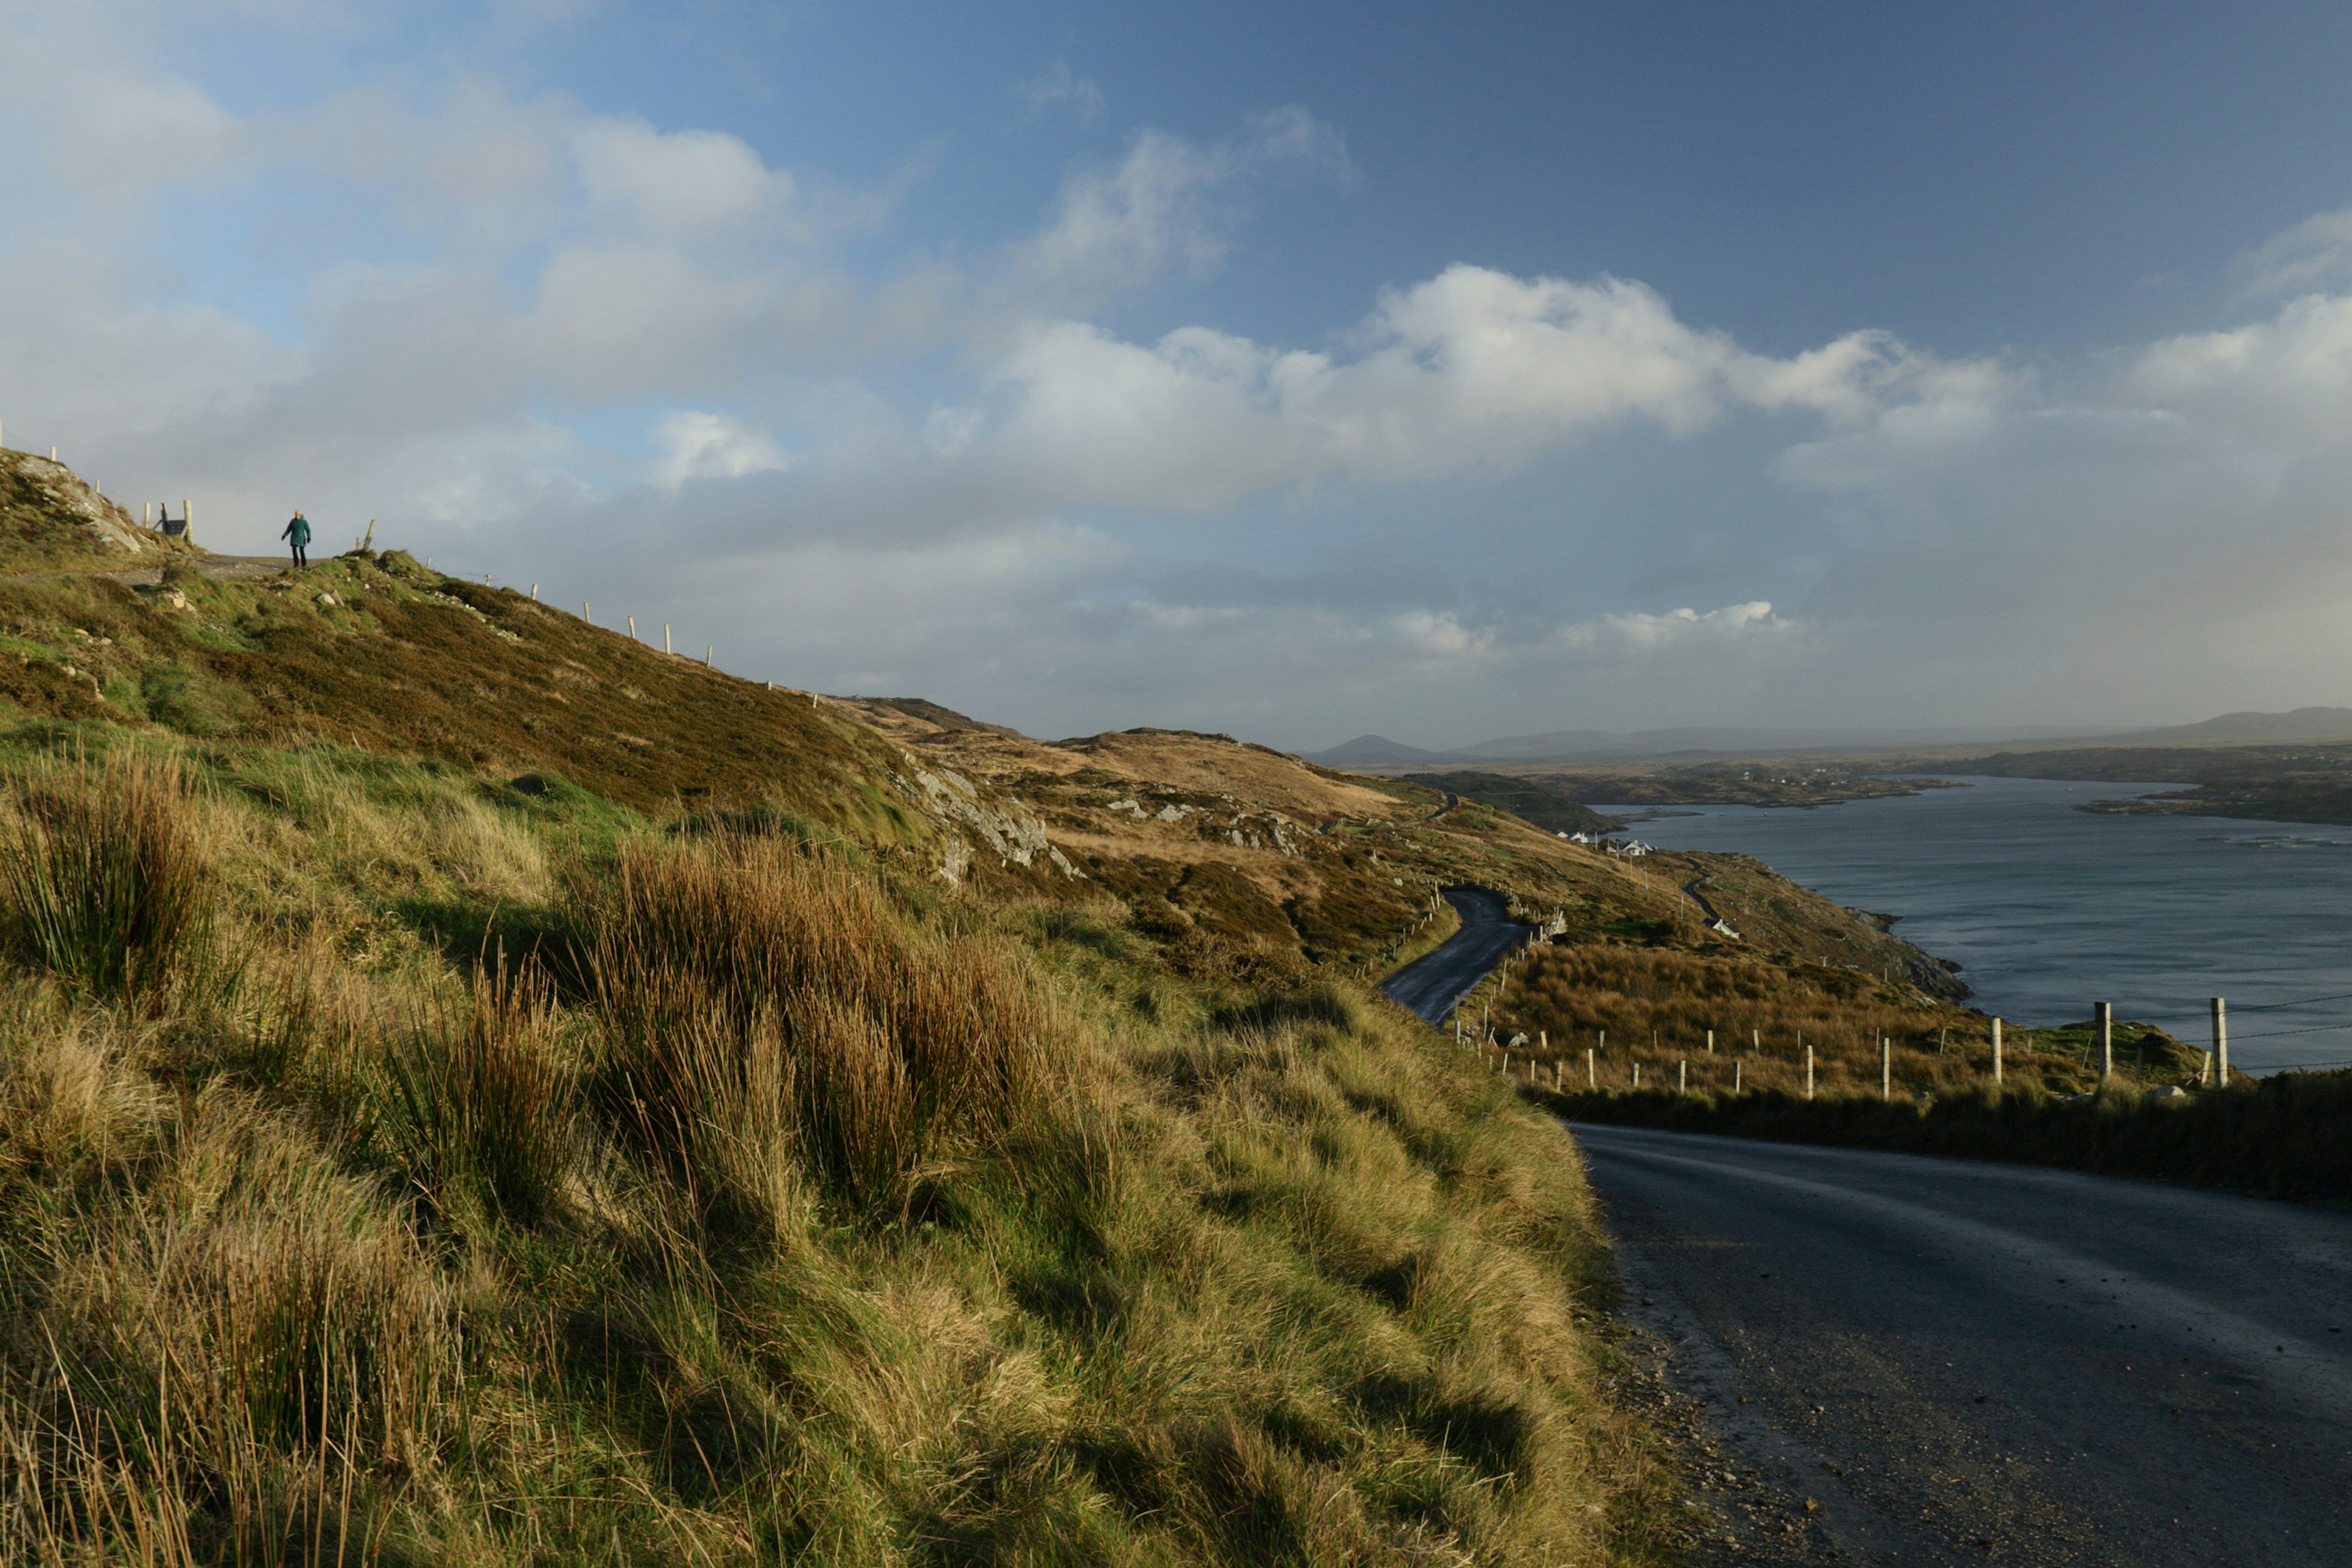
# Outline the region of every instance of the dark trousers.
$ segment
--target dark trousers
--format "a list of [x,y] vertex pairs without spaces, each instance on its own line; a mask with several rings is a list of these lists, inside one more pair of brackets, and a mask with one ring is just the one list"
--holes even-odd
[[299,543],[290,544],[294,567],[298,569],[307,567],[307,552],[305,545]]

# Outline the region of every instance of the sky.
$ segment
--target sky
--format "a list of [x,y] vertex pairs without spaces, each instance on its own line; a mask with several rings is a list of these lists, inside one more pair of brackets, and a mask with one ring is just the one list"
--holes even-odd
[[1612,5],[740,3],[737,0],[0,0],[0,427],[9,447],[58,454],[120,500],[191,498],[203,543],[257,554],[301,506],[327,552],[359,535],[659,635],[752,679],[842,693],[919,696],[1048,737],[1153,723],[1315,750],[1370,731],[1430,748],[1570,727],[2152,724],[2352,700],[2352,9],[2338,5],[1681,3]]

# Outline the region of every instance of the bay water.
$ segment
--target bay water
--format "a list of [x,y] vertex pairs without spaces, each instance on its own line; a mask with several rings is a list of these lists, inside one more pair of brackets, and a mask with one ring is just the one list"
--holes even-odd
[[2249,1070],[2352,1064],[2352,827],[2190,816],[2100,815],[2073,809],[2086,801],[2131,798],[2179,786],[1976,777],[1913,795],[1811,807],[1596,805],[1612,816],[1675,813],[1633,823],[1628,834],[1662,848],[1748,852],[1845,906],[1903,917],[1896,932],[1935,956],[1959,962],[1975,1005],[2024,1028],[2086,1020],[2096,1000],[2112,1001],[2118,1019],[2146,1019],[2200,1047],[2209,1045],[2209,997],[2228,998],[2232,1066]]

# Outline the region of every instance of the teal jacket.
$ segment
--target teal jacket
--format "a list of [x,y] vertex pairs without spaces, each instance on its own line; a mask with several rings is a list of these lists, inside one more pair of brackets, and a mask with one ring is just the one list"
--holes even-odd
[[311,529],[306,519],[298,514],[290,521],[280,536],[298,547],[306,547],[311,539]]

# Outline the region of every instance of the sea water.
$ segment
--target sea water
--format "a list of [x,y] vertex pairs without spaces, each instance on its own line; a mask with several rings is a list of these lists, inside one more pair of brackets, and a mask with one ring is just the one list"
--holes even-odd
[[1661,848],[1744,851],[1846,906],[1903,917],[1895,931],[1933,955],[1959,962],[1975,1005],[2024,1028],[2086,1020],[2095,1000],[2113,1002],[2118,1019],[2146,1019],[2200,1047],[2210,1045],[2209,997],[2228,998],[2232,1066],[2249,1070],[2352,1063],[2352,828],[2199,816],[2103,815],[2073,809],[2088,801],[2132,798],[2179,786],[1969,777],[1960,787],[1813,808],[1597,806],[1611,815],[1675,812],[1633,824],[1629,834]]

